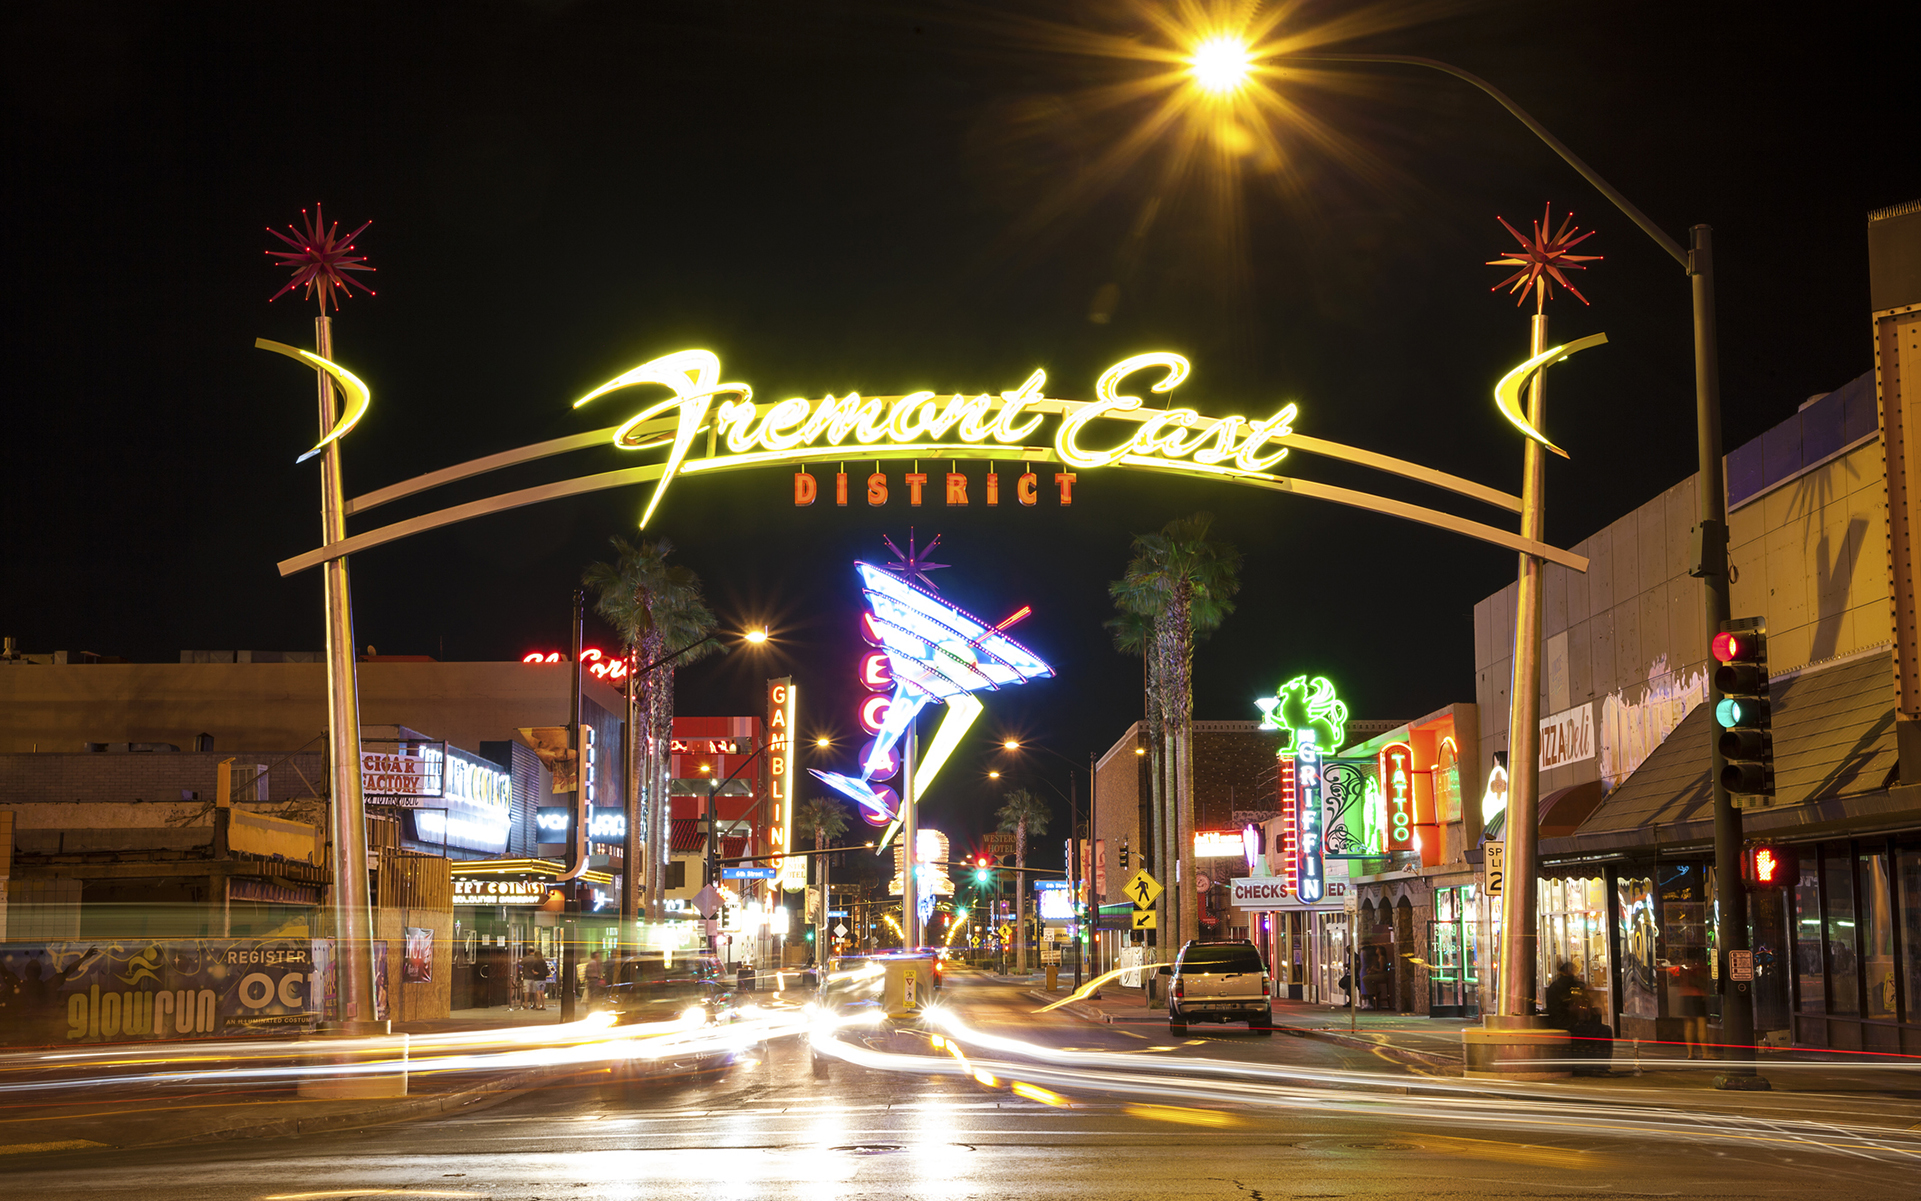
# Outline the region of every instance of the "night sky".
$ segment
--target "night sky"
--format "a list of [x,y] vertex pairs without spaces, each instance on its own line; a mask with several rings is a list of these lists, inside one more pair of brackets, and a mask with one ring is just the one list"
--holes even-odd
[[[1087,398],[1101,369],[1133,352],[1169,348],[1194,360],[1179,401],[1213,415],[1302,405],[1298,429],[1518,490],[1520,444],[1488,400],[1491,382],[1526,353],[1527,321],[1484,263],[1513,244],[1498,224],[1572,206],[1604,259],[1550,306],[1558,337],[1605,330],[1613,340],[1552,375],[1549,432],[1575,456],[1549,469],[1549,540],[1569,546],[1695,469],[1688,280],[1671,260],[1490,99],[1439,74],[1368,66],[1271,80],[1298,113],[1270,154],[1231,130],[1204,137],[1185,161],[1180,125],[1115,168],[1108,158],[1165,99],[1143,85],[1166,66],[1094,48],[1164,44],[1144,4],[579,3],[7,5],[0,196],[10,261],[0,338],[8,379],[0,628],[33,654],[62,649],[174,662],[182,648],[319,649],[323,637],[317,573],[281,580],[273,563],[318,542],[317,485],[311,376],[251,346],[255,336],[310,346],[312,306],[281,298],[268,235],[317,200],[363,235],[379,296],[348,301],[336,324],[336,357],[373,385],[374,409],[344,445],[350,495],[483,454],[614,423],[637,406],[624,396],[575,413],[571,399],[634,364],[685,347],[709,348],[758,398],[1011,388],[1044,367],[1052,395]],[[1083,473],[1072,506],[908,509],[893,461],[894,503],[794,509],[787,469],[677,482],[651,532],[671,537],[728,624],[771,623],[779,654],[704,662],[681,675],[681,713],[752,712],[761,676],[792,672],[803,685],[802,733],[838,733],[852,758],[855,558],[881,556],[880,535],[942,534],[943,593],[989,620],[1032,604],[1016,635],[1059,667],[1059,678],[990,697],[977,754],[959,760],[927,820],[962,835],[987,825],[989,739],[1014,730],[1082,762],[1140,716],[1139,661],[1116,654],[1101,626],[1132,535],[1202,509],[1247,557],[1239,609],[1196,658],[1196,717],[1244,720],[1282,678],[1310,670],[1336,679],[1358,718],[1410,718],[1473,695],[1471,605],[1514,577],[1514,556],[1451,534],[1305,499],[1124,473]],[[1895,7],[1535,3],[1292,7],[1279,29],[1326,48],[1420,54],[1455,61],[1501,85],[1681,242],[1694,222],[1716,227],[1726,444],[1734,447],[1871,367],[1864,229],[1867,210],[1921,197],[1910,128],[1913,75]],[[387,653],[498,660],[565,645],[569,589],[614,533],[631,533],[646,493],[633,489],[542,505],[397,543],[353,560],[358,641]],[[597,448],[431,494],[379,519],[636,461]],[[1471,502],[1297,454],[1281,470],[1498,520]],[[1118,298],[1106,323],[1088,317],[1101,293]],[[1064,764],[1036,761],[1064,789]]]

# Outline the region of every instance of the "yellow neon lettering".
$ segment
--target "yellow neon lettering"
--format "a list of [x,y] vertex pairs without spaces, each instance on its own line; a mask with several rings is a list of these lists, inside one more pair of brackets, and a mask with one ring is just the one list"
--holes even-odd
[[[1173,457],[1183,457],[1192,446],[1185,446],[1180,428],[1192,428],[1200,422],[1200,415],[1192,409],[1169,409],[1147,418],[1127,448],[1131,453],[1146,454],[1163,453]],[[1192,444],[1197,446],[1207,436],[1205,432]],[[1162,431],[1165,426],[1175,426],[1179,428]]]
[[807,399],[792,398],[779,402],[762,420],[757,431],[757,441],[768,450],[789,450],[802,442],[801,426],[809,419],[811,407]]
[[998,441],[1010,444],[1019,444],[1037,429],[1043,419],[1042,414],[1036,414],[1026,423],[1017,427],[1015,423],[1024,407],[1031,401],[1040,399],[1045,381],[1045,372],[1037,369],[1017,390],[1002,393],[1003,401],[999,418],[993,430],[993,436]]
[[729,400],[722,403],[716,411],[715,425],[724,436],[729,449],[737,454],[749,451],[754,446],[756,433],[754,426],[756,407],[748,400]]
[[887,425],[887,432],[895,440],[901,442],[913,442],[925,427],[925,420],[919,416],[923,408],[931,411],[935,407],[931,402],[934,393],[930,391],[918,391],[903,396],[892,406]]
[[1078,446],[1077,437],[1087,423],[1111,412],[1126,412],[1139,408],[1141,403],[1137,397],[1106,397],[1085,405],[1061,422],[1056,432],[1056,451],[1064,462],[1071,466],[1085,468],[1105,466],[1125,451],[1128,444],[1107,451],[1085,451]]
[[1252,424],[1250,433],[1235,455],[1235,465],[1243,470],[1256,472],[1265,471],[1287,456],[1286,447],[1263,459],[1258,453],[1270,437],[1284,436],[1292,432],[1292,422],[1298,414],[1298,405],[1290,403],[1269,418]]
[[[1193,450],[1192,457],[1196,463],[1210,465],[1216,464],[1234,456],[1237,451],[1236,439],[1237,431],[1245,419],[1237,414],[1221,419],[1196,440],[1197,449]],[[1200,447],[1199,443],[1210,437],[1214,440],[1212,445]]]
[[978,443],[992,436],[995,427],[992,397],[982,393],[970,399],[961,412],[958,432],[961,439],[969,443]]
[[675,399],[644,410],[617,429],[612,442],[624,450],[637,448],[627,435],[638,425],[658,413],[679,407],[679,420],[676,434],[661,476],[639,521],[643,529],[657,508],[704,422],[715,393],[728,392],[745,399],[751,398],[751,388],[744,384],[719,384],[719,359],[711,351],[687,350],[663,356],[636,367],[604,384],[573,403],[576,409],[609,392],[647,382],[668,388]]

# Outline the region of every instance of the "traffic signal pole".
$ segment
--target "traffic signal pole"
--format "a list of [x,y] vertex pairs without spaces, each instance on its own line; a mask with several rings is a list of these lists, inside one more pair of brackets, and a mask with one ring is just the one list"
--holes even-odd
[[[1691,574],[1703,580],[1705,635],[1711,639],[1724,628],[1731,614],[1727,549],[1727,516],[1718,375],[1718,343],[1711,227],[1699,224],[1691,228],[1687,267],[1691,285],[1696,377],[1699,524],[1695,527],[1696,552]],[[1721,1038],[1724,1055],[1734,1063],[1714,1081],[1716,1089],[1767,1090],[1771,1085],[1754,1071],[1752,983],[1730,981],[1730,951],[1749,951],[1747,899],[1741,880],[1742,819],[1723,781],[1724,760],[1716,711],[1721,697],[1710,670],[1707,702],[1710,723],[1708,776],[1712,793],[1717,931],[1715,953],[1721,1009]]]

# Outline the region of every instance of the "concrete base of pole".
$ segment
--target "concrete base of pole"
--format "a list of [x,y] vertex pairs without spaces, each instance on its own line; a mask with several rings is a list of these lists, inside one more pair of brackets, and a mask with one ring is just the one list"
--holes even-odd
[[1515,1080],[1551,1080],[1571,1077],[1571,1067],[1539,1062],[1567,1059],[1571,1053],[1567,1031],[1546,1026],[1540,1018],[1487,1016],[1481,1028],[1463,1029],[1464,1077]]
[[1714,1077],[1713,1086],[1716,1090],[1739,1091],[1771,1091],[1771,1084],[1768,1079],[1757,1074],[1722,1074]]
[[302,1037],[300,1042],[311,1051],[305,1063],[315,1073],[301,1077],[297,1090],[299,1097],[313,1099],[376,1099],[408,1096],[409,1035],[388,1033],[389,1023],[354,1023],[367,1029],[355,1032],[337,1028]]

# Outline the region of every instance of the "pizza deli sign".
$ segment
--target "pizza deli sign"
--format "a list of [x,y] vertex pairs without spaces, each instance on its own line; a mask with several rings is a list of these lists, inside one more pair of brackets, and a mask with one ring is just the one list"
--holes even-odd
[[1580,762],[1594,757],[1596,750],[1591,704],[1584,704],[1541,720],[1539,730],[1539,770],[1544,771]]

